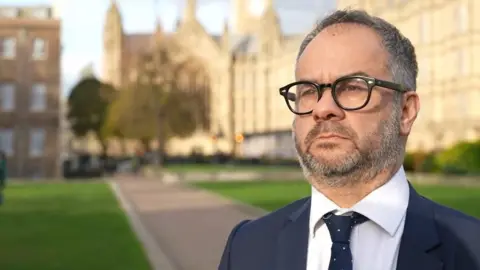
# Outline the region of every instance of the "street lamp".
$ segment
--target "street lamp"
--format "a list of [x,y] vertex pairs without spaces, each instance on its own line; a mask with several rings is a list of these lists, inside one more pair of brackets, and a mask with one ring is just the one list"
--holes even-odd
[[236,134],[235,137],[235,141],[237,144],[241,144],[244,140],[244,136],[241,134]]

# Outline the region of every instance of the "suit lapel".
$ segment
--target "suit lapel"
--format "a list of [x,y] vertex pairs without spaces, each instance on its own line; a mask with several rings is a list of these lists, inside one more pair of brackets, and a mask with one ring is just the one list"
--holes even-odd
[[296,211],[290,216],[279,236],[278,241],[278,246],[276,264],[276,269],[281,270],[306,270],[306,265],[308,244],[309,228],[310,199],[307,199],[305,203]]
[[418,194],[410,184],[410,197],[406,215],[405,225],[400,246],[397,268],[397,270],[438,270],[443,269],[443,263],[430,252],[439,247],[441,243],[437,232],[432,204],[427,200]]

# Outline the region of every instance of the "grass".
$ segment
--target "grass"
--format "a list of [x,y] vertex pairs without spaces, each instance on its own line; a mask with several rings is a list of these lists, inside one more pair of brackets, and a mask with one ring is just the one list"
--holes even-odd
[[272,166],[264,165],[240,165],[218,164],[175,164],[165,166],[165,169],[171,172],[180,173],[197,172],[210,173],[225,172],[242,171],[265,172],[291,171],[299,171],[298,167],[292,166],[286,166],[270,165]]
[[[194,184],[202,188],[210,190],[230,198],[271,211],[282,207],[293,201],[310,195],[310,185],[303,181],[267,181],[263,182],[203,182]],[[420,185],[416,184],[415,187],[419,193],[435,201],[466,213],[480,218],[480,187],[458,187],[435,185]]]
[[49,183],[11,184],[5,191],[6,200],[4,205],[0,206],[0,269],[17,270],[80,270],[129,269],[141,270],[151,269],[141,246],[130,228],[125,215],[119,207],[115,198],[107,184],[100,182],[78,183]]

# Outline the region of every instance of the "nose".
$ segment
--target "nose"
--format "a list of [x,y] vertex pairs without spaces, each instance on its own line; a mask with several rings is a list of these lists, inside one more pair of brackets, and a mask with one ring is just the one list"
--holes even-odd
[[319,101],[315,105],[312,112],[312,115],[315,121],[315,122],[319,122],[331,120],[334,121],[338,121],[342,120],[345,116],[345,111],[339,107],[335,102],[333,97],[331,89],[325,89]]

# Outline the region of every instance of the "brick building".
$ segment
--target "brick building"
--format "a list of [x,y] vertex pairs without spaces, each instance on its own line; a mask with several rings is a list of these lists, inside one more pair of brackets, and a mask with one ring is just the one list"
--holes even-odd
[[60,21],[53,17],[53,8],[42,6],[33,7],[0,7],[0,148],[8,155],[8,177],[31,178],[58,177],[60,172],[60,162],[59,158],[60,146],[60,86],[61,66]]

